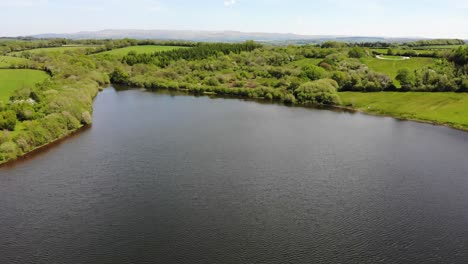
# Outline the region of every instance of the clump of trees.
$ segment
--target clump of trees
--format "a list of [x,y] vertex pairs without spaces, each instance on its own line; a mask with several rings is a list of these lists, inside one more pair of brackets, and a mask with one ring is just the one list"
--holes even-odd
[[437,63],[434,66],[421,68],[412,72],[407,69],[400,69],[396,78],[402,85],[402,91],[414,91],[437,92],[464,92],[468,91],[468,47],[460,47],[449,54],[448,59],[439,59]]
[[430,40],[423,40],[407,43],[406,44],[406,45],[411,47],[420,46],[428,46],[447,45],[464,45],[465,43],[465,41],[461,39],[432,39]]
[[231,53],[238,54],[242,52],[249,52],[261,47],[261,45],[251,41],[237,44],[221,43],[201,43],[190,49],[177,49],[170,51],[158,52],[151,54],[142,54],[130,53],[122,59],[123,62],[129,65],[133,65],[142,63],[147,64],[154,64],[160,67],[167,67],[172,61],[183,60],[181,59],[190,61],[199,60],[222,54],[226,55]]
[[354,58],[362,58],[367,56],[368,55],[366,51],[362,48],[358,46],[354,46],[356,47],[351,48],[349,52],[348,53],[349,57]]
[[304,83],[294,90],[294,95],[298,102],[304,104],[310,103],[312,104],[335,105],[341,104],[340,98],[338,95],[337,90],[339,86],[337,82],[331,79],[321,79],[316,81],[308,82]]
[[412,72],[406,69],[400,70],[396,78],[401,83],[402,87],[402,91],[414,91],[437,92],[446,92],[461,91],[460,89],[461,81],[453,75],[453,71],[449,70],[449,68],[433,68],[427,67],[422,69]]
[[449,60],[455,63],[456,65],[461,66],[466,66],[468,63],[468,46],[464,46],[466,47],[460,47],[458,48],[448,56]]

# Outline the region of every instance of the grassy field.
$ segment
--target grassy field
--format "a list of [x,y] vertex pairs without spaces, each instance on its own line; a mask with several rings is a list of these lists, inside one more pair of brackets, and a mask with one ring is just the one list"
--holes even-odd
[[432,58],[412,58],[408,60],[384,60],[370,57],[361,59],[362,62],[369,66],[369,68],[377,72],[383,73],[388,75],[393,79],[396,86],[400,86],[399,82],[395,80],[399,69],[407,68],[412,71],[418,69],[434,64],[435,60]]
[[8,54],[14,56],[19,55],[23,52],[36,53],[49,53],[58,52],[63,53],[67,51],[74,50],[80,50],[93,49],[97,47],[98,46],[62,46],[62,47],[42,48],[28,50],[19,52],[13,52]]
[[29,60],[22,58],[13,57],[7,56],[0,56],[0,68],[5,68],[9,67],[13,65],[23,64],[27,64],[29,61]]
[[32,86],[44,80],[49,77],[45,72],[36,70],[29,70],[23,69],[19,70],[7,69],[2,69],[0,72],[0,101],[7,102],[12,94],[15,90],[23,87]]
[[98,55],[106,54],[115,56],[120,57],[126,56],[129,52],[133,51],[137,53],[152,53],[156,52],[167,51],[181,48],[185,48],[187,47],[173,46],[166,46],[150,45],[147,45],[143,46],[134,46],[117,49],[112,50],[104,52],[98,53]]
[[433,123],[449,125],[456,128],[468,129],[468,93],[425,93],[409,92],[405,93],[395,92],[364,93],[350,92],[342,92],[340,95],[344,105],[361,111],[373,114],[391,116],[399,118],[424,121]]

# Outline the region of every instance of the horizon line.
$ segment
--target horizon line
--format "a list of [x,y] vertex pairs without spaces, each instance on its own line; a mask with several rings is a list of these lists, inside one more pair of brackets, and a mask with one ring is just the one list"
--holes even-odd
[[345,38],[355,37],[366,38],[373,38],[396,39],[455,39],[468,40],[468,36],[463,38],[451,37],[436,37],[414,36],[401,36],[379,35],[354,35],[326,34],[328,35],[320,34],[307,34],[288,32],[278,32],[256,31],[245,31],[228,29],[224,30],[210,30],[188,29],[149,29],[127,28],[106,28],[108,29],[90,30],[83,30],[71,32],[61,32],[63,33],[50,32],[38,33],[25,35],[1,36],[1,38],[13,38],[28,37],[32,37],[40,35],[74,35],[86,33],[97,33],[107,31],[151,31],[184,32],[202,32],[213,33],[232,32],[246,34],[259,34],[282,35],[290,35],[308,37],[322,37]]

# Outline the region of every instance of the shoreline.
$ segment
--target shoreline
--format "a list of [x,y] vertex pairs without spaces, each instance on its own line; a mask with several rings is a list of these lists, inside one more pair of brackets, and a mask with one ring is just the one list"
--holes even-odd
[[14,167],[16,162],[17,163],[33,158],[38,155],[39,155],[48,151],[52,148],[77,135],[84,131],[89,129],[93,125],[85,125],[55,140],[35,148],[28,152],[14,159],[7,161],[3,163],[0,163],[0,169],[4,168],[13,167]]
[[[424,124],[429,124],[435,126],[439,126],[457,130],[459,131],[468,132],[468,127],[460,127],[451,124],[428,120],[408,118],[397,116],[395,115],[381,114],[350,107],[337,105],[313,105],[293,104],[289,106],[296,107],[312,108],[326,110],[340,110],[352,113],[358,113],[372,116],[393,118],[397,120],[413,122]],[[92,124],[90,125],[85,125],[55,140],[38,147],[16,158],[0,164],[0,168],[11,167],[15,165],[15,163],[24,161],[47,151],[51,148],[62,143],[64,141],[90,128]],[[272,103],[279,103],[273,100],[267,100],[264,98],[248,98],[240,96],[219,94],[212,92],[207,92],[200,94],[204,96],[215,96],[220,98],[233,99],[250,99],[259,102],[271,104]],[[168,91],[185,93],[191,95],[201,95],[199,94],[193,93],[188,90],[169,90]],[[165,89],[143,89],[150,92],[152,91],[163,90]],[[281,104],[287,106],[289,105],[283,103]],[[96,96],[92,99],[94,100]]]
[[[397,120],[404,121],[408,121],[425,124],[429,124],[431,125],[445,127],[461,131],[468,132],[468,127],[458,126],[448,123],[429,120],[410,118],[403,117],[395,115],[383,114],[376,113],[372,112],[368,112],[364,110],[359,109],[340,105],[322,105],[300,104],[286,104],[279,101],[272,100],[268,100],[262,97],[253,98],[249,98],[240,96],[230,95],[218,94],[214,92],[205,92],[201,95],[210,96],[215,96],[221,98],[235,98],[240,99],[253,100],[259,102],[271,104],[272,103],[281,104],[286,106],[310,108],[330,110],[342,110],[350,112],[357,113],[365,114],[371,116],[384,117],[388,117],[393,118]],[[192,95],[198,95],[200,94],[194,93],[187,89],[179,89],[175,90],[169,89],[149,89],[143,88],[144,90],[151,91],[159,91],[179,92]]]
[[382,114],[370,112],[354,108],[343,106],[329,106],[336,109],[338,109],[345,110],[350,112],[359,113],[371,116],[382,117],[388,117],[393,118],[397,120],[414,122],[424,124],[429,124],[429,125],[445,127],[465,132],[468,132],[468,127],[459,127],[446,123],[428,120],[421,119],[417,119],[401,117],[393,115]]

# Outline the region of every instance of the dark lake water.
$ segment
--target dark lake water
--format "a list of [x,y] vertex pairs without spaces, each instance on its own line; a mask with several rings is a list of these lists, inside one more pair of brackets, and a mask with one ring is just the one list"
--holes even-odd
[[55,263],[387,263],[468,263],[468,133],[447,128],[358,114],[264,104],[233,99],[212,99],[207,97],[177,96],[133,90],[117,92],[111,88],[103,91],[95,101],[94,126],[47,151],[28,159],[0,169],[0,264]]

